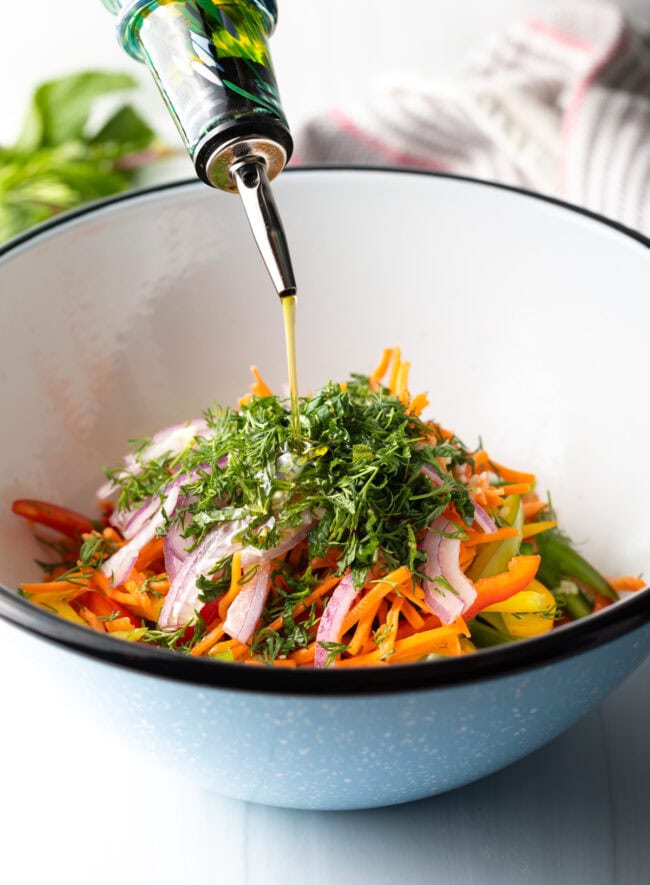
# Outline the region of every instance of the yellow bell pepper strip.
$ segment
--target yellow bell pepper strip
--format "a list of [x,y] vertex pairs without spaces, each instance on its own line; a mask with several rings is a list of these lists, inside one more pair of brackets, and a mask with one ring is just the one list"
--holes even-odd
[[80,616],[71,606],[69,603],[64,600],[58,599],[60,600],[51,600],[46,603],[42,602],[42,607],[71,622],[87,627],[87,623]]
[[[556,603],[554,595],[538,581],[533,580],[526,589],[505,600],[483,609],[481,616],[499,629],[502,629],[511,636],[517,638],[528,638],[548,632],[553,628],[556,610]],[[492,620],[498,616],[498,623]]]
[[463,617],[467,621],[485,608],[500,602],[527,588],[536,576],[540,563],[540,555],[514,557],[508,564],[508,571],[476,581],[474,585],[477,595],[475,600],[468,610],[463,613]]
[[554,528],[557,526],[557,522],[552,520],[546,520],[548,521],[543,521],[528,523],[523,526],[522,531],[523,538],[528,538],[549,530]]

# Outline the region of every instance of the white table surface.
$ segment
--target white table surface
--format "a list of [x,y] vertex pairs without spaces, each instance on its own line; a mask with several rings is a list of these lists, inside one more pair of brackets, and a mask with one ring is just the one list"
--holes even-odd
[[465,788],[418,803],[364,812],[311,812],[266,808],[202,792],[155,768],[155,746],[147,757],[138,758],[118,737],[102,734],[93,723],[70,717],[64,696],[54,694],[48,673],[39,673],[21,651],[21,634],[0,622],[0,666],[2,670],[3,724],[0,739],[0,825],[1,881],[13,885],[112,885],[210,883],[228,885],[334,885],[338,882],[417,885],[645,885],[650,867],[650,660],[598,709],[550,745],[504,771]]

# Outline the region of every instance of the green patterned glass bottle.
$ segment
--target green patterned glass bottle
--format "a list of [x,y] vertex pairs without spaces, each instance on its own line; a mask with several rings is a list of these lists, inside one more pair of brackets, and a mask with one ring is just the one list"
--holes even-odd
[[235,162],[249,158],[262,158],[269,180],[279,173],[291,154],[292,141],[280,100],[268,47],[268,39],[276,24],[277,8],[275,0],[102,0],[108,9],[118,16],[117,26],[120,42],[131,56],[147,64],[178,127],[199,176],[209,184],[230,191],[236,190],[230,171]]

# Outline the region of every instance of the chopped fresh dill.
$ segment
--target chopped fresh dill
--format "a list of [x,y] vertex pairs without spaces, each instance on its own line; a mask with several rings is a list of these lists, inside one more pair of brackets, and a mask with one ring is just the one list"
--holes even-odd
[[349,646],[345,643],[331,642],[320,642],[319,644],[328,652],[324,663],[325,668],[330,667],[336,660],[339,655],[347,651]]

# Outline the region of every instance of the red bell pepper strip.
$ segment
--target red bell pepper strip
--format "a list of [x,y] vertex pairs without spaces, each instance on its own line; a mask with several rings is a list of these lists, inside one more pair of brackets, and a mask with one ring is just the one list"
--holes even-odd
[[93,525],[91,520],[76,512],[47,502],[29,499],[20,499],[14,501],[12,505],[13,512],[29,520],[51,528],[72,539],[79,539],[82,534],[93,532]]
[[126,617],[134,627],[141,627],[141,621],[126,608],[119,603],[96,591],[90,590],[76,597],[75,602],[87,608],[94,614],[101,618],[113,618]]
[[497,575],[477,580],[474,585],[477,595],[475,600],[468,610],[463,613],[464,620],[468,621],[483,609],[489,606],[503,601],[526,588],[536,576],[541,559],[539,555],[518,556],[511,559],[508,565],[508,571]]
[[[199,611],[199,615],[207,626],[218,617],[219,611],[219,605],[220,599],[216,599],[204,605]],[[195,626],[191,625],[185,631],[181,639],[181,643],[184,644],[188,643],[194,636]]]

